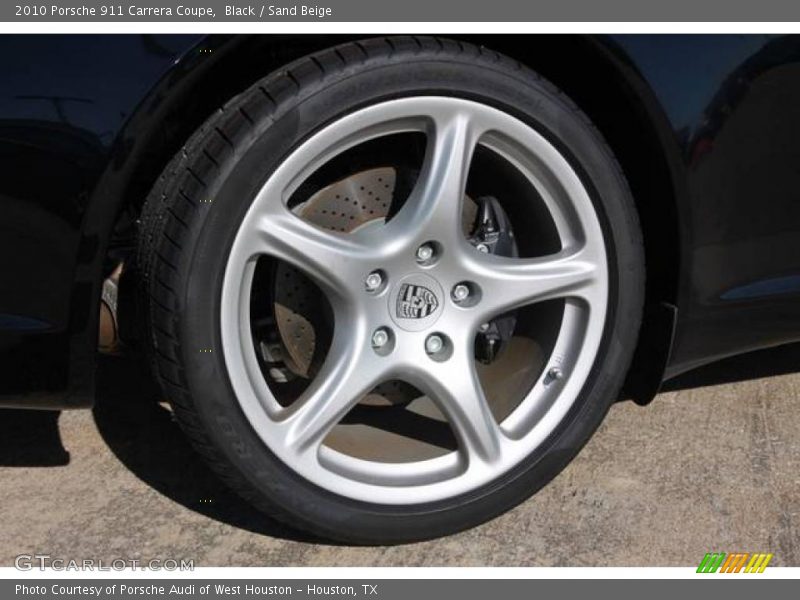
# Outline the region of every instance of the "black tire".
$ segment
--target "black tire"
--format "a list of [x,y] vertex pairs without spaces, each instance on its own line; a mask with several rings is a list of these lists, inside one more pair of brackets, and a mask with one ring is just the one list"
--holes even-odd
[[[305,57],[268,76],[233,99],[209,118],[167,167],[148,198],[142,215],[138,261],[142,305],[153,367],[183,429],[220,477],[259,509],[280,520],[323,537],[364,545],[407,542],[456,532],[493,518],[528,498],[564,468],[594,432],[617,395],[635,347],[643,304],[644,268],[642,242],[634,204],[623,173],[603,139],[584,114],[559,90],[519,63],[484,48],[437,38],[397,37],[350,43]],[[591,191],[607,238],[611,289],[608,317],[599,357],[577,402],[553,434],[526,461],[481,489],[446,501],[395,507],[360,502],[334,495],[295,474],[264,446],[237,404],[222,357],[218,320],[221,284],[228,248],[250,201],[267,176],[297,143],[325,124],[356,109],[383,99],[433,93],[465,97],[498,107],[530,123],[568,157]]]

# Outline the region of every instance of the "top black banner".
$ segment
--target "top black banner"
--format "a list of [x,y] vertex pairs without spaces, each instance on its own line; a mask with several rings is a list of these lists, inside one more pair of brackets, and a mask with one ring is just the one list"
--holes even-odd
[[196,0],[173,2],[142,0],[117,3],[88,0],[52,0],[44,2],[0,3],[0,22],[290,22],[479,22],[800,22],[800,3],[795,0],[762,0],[755,2],[744,0],[492,0],[404,0],[400,2],[393,0],[322,0],[305,4],[293,2],[243,2],[239,0]]

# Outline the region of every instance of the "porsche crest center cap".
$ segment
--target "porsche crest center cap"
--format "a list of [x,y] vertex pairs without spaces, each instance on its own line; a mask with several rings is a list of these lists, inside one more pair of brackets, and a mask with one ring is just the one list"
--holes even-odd
[[393,288],[389,298],[389,311],[393,320],[399,327],[408,331],[422,331],[433,325],[438,319],[442,311],[443,292],[441,287],[436,280],[425,274],[412,274],[401,279]]

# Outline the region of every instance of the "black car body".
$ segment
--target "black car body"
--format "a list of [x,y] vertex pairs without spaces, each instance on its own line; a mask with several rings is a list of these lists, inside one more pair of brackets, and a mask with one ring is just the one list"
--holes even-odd
[[[513,56],[553,81],[579,104],[605,136],[629,179],[643,226],[648,274],[646,317],[627,388],[640,403],[648,401],[664,379],[725,356],[800,339],[800,70],[800,38],[792,36],[631,36],[489,36],[469,39]],[[186,139],[222,102],[263,75],[300,56],[346,38],[314,36],[219,37],[156,35],[110,36],[0,36],[0,370],[0,405],[55,408],[86,406],[92,402],[101,284],[126,247],[126,228],[162,169]]]

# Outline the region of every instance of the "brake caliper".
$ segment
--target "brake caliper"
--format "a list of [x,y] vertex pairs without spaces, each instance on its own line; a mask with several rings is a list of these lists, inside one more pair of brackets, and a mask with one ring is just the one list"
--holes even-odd
[[[518,257],[517,245],[507,216],[498,200],[491,196],[483,196],[477,199],[478,208],[474,224],[468,241],[481,252],[514,258]],[[479,361],[486,364],[493,362],[502,348],[513,335],[516,323],[516,313],[508,313],[482,325],[476,337],[475,354]]]

